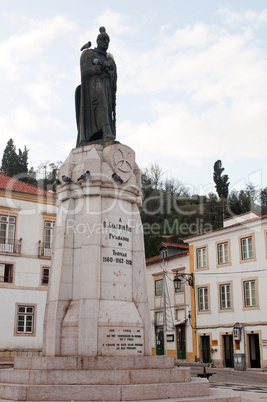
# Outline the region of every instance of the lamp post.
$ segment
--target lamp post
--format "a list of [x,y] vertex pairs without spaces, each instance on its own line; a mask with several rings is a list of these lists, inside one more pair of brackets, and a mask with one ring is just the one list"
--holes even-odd
[[174,280],[173,279],[175,290],[180,291],[181,289],[181,287],[182,279],[179,278],[184,278],[188,285],[193,287],[193,274],[186,274],[182,273],[180,274],[177,272],[176,272]]

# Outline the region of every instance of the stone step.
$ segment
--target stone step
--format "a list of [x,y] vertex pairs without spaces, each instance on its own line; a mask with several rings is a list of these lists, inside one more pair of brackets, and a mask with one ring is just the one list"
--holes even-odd
[[30,370],[41,369],[59,369],[72,370],[82,369],[91,370],[111,370],[116,369],[120,370],[151,369],[168,369],[174,367],[174,357],[170,356],[126,356],[116,357],[112,356],[108,357],[107,356],[99,357],[80,357],[73,356],[69,357],[26,357],[28,358],[18,357],[14,357],[14,369],[26,369]]
[[[138,401],[141,402],[199,402],[241,402],[241,398],[238,396],[232,391],[227,390],[225,392],[220,390],[220,391],[216,390],[216,391],[211,389],[210,394],[209,396],[193,397],[185,397],[178,398],[180,397],[173,399],[174,398],[168,399],[149,400],[143,401],[145,400]],[[0,402],[17,402],[14,400],[0,399]],[[85,402],[95,402],[91,400],[86,400],[88,401],[82,401]],[[30,401],[33,402],[40,402],[38,401]],[[56,401],[48,401],[51,402],[58,402]],[[117,401],[115,402],[119,402],[121,401]],[[105,401],[108,402],[110,401]]]
[[31,384],[35,385],[42,384],[60,385],[64,384],[68,385],[72,384],[76,385],[80,384],[87,385],[121,385],[153,383],[168,383],[189,382],[191,379],[191,373],[190,368],[175,368],[171,369],[158,369],[136,370],[22,370],[10,369],[0,370],[0,383]]
[[155,399],[156,400],[173,398],[210,396],[209,384],[206,379],[193,379],[189,382],[177,383],[145,384],[117,385],[34,385],[0,384],[0,398],[18,401],[73,401],[86,401],[90,400],[95,401],[138,401]]

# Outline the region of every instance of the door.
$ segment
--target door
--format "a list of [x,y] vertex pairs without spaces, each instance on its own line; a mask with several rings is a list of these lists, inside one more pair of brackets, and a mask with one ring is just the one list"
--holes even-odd
[[208,336],[201,336],[202,352],[203,363],[209,363],[210,361],[210,337]]
[[250,364],[251,368],[260,368],[260,358],[259,339],[259,335],[257,334],[249,334],[249,346],[250,360]]
[[234,367],[233,348],[233,336],[231,335],[224,335],[224,353],[225,363],[225,367]]
[[185,328],[185,324],[181,324],[176,326],[177,344],[177,358],[180,359],[186,359],[186,343]]
[[164,355],[164,333],[163,326],[161,327],[157,326],[159,327],[155,327],[156,337],[156,355]]

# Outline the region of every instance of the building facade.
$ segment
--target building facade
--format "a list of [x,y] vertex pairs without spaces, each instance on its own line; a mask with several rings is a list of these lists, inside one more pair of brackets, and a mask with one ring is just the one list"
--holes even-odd
[[0,358],[8,359],[27,351],[27,353],[39,353],[42,348],[43,322],[52,250],[53,230],[55,222],[56,212],[55,198],[53,194],[9,177],[0,173],[0,299],[1,305],[0,316],[1,326],[0,349]]
[[189,245],[190,270],[194,273],[195,302],[194,313],[195,317],[193,342],[196,344],[197,356],[202,362],[211,362],[218,367],[234,367],[239,369],[267,367],[267,294],[266,290],[267,278],[267,216],[259,217],[253,213],[247,213],[224,221],[224,227],[204,234],[188,237],[186,240]]
[[[193,286],[188,286],[189,272],[189,259],[188,246],[184,244],[162,243],[159,247],[159,255],[155,257],[147,259],[147,282],[151,321],[152,341],[152,355],[164,355],[174,356],[175,358],[191,360],[194,354],[192,339],[191,312],[191,299],[193,290]],[[177,286],[177,278],[179,278],[179,286]]]

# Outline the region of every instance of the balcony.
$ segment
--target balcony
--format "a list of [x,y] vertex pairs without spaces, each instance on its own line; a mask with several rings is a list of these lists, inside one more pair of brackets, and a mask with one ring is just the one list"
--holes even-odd
[[41,258],[51,259],[52,253],[52,244],[50,244],[42,243],[40,240],[38,243],[38,257]]
[[21,254],[21,250],[22,238],[18,239],[14,239],[14,240],[9,239],[7,243],[0,240],[0,253],[16,254],[19,255]]

